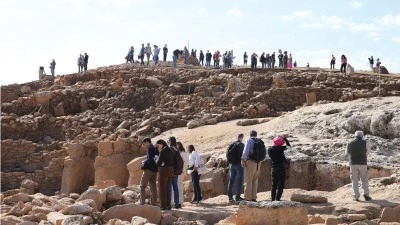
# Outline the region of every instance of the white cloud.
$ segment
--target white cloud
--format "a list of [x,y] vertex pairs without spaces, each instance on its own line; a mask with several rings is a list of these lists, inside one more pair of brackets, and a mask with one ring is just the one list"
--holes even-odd
[[311,23],[304,23],[299,27],[306,29],[318,28],[322,28],[323,26],[323,24],[318,22],[313,22]]
[[285,20],[291,20],[302,17],[307,17],[312,15],[312,12],[309,10],[299,10],[301,11],[296,11],[294,12],[290,15],[286,15],[282,17]]
[[400,37],[394,37],[393,36],[392,41],[396,43],[400,43]]
[[375,31],[383,29],[381,28],[374,23],[348,23],[348,24],[350,31],[355,32],[363,31],[366,32],[370,32]]
[[400,14],[397,15],[387,14],[382,17],[383,18],[378,18],[377,21],[378,24],[382,24],[388,27],[393,26],[400,26]]
[[240,19],[242,16],[243,15],[239,8],[236,6],[231,7],[233,8],[228,9],[227,14],[235,17],[238,19]]
[[326,26],[328,26],[335,29],[342,27],[343,22],[344,24],[344,19],[334,15],[335,16],[330,16],[322,15],[321,18],[322,21],[328,25]]
[[372,40],[372,41],[376,42],[380,41],[380,36],[377,32],[371,31],[373,32],[368,32],[366,36],[367,38]]
[[351,7],[355,9],[359,9],[362,5],[363,4],[359,1],[352,1],[350,4]]

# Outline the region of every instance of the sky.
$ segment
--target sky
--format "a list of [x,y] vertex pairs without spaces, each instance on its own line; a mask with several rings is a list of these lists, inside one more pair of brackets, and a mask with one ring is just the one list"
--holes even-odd
[[288,51],[299,66],[304,66],[309,62],[311,67],[328,67],[332,53],[339,59],[341,54],[345,54],[350,64],[357,70],[367,70],[369,66],[368,57],[380,58],[382,63],[391,72],[400,72],[400,0],[373,1],[351,0],[287,0],[283,1],[259,0],[203,0],[199,1],[187,0],[11,0],[0,0],[0,60],[2,71],[0,78],[0,85],[29,82],[38,79],[38,67],[44,65],[46,73],[50,73],[49,65],[53,58],[56,62],[56,74],[68,74],[77,72],[77,59],[79,54],[87,52],[89,56],[89,69],[104,66],[123,63],[130,46],[135,46],[135,60],[142,42],[160,46],[168,45],[170,53],[167,58],[172,61],[172,51],[177,48],[181,49],[189,43],[189,48],[206,51],[219,51],[233,50],[236,57],[234,64],[242,64],[244,52],[271,53],[280,49]]

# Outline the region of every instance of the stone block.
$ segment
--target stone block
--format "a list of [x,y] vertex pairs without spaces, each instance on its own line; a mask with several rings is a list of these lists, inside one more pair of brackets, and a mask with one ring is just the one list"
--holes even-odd
[[314,92],[308,92],[310,93],[306,93],[306,100],[308,104],[312,104],[316,102],[317,102],[316,93]]
[[141,163],[144,159],[145,161],[146,156],[142,156],[144,157],[138,157],[134,159],[127,164],[127,168],[129,172],[129,175],[128,186],[137,185],[141,184],[140,183],[141,177],[142,176]]
[[316,192],[310,191],[295,191],[291,196],[290,200],[293,201],[304,203],[327,203],[328,201],[327,197],[320,194]]
[[49,104],[49,102],[51,98],[51,92],[47,91],[42,91],[44,92],[40,92],[36,93],[35,99],[36,97],[36,103],[39,105],[45,105]]
[[76,143],[73,143],[68,146],[68,153],[70,158],[73,159],[82,157],[84,154],[84,145]]
[[379,221],[379,223],[384,222],[399,222],[400,224],[400,206],[398,206],[394,208],[386,207],[384,208],[381,214]]
[[245,225],[249,224],[256,225],[266,225],[264,224],[273,225],[307,225],[308,223],[307,211],[301,204],[296,202],[282,201],[273,201],[275,202],[266,201],[258,202],[242,201],[239,206],[239,209],[237,213],[236,224],[239,225]]
[[120,205],[112,207],[103,212],[102,216],[103,220],[107,221],[111,219],[120,219],[126,221],[131,221],[134,216],[139,216],[144,218],[148,220],[150,223],[159,224],[161,220],[161,212],[159,207],[147,205],[130,204],[126,204],[124,205]]
[[116,141],[112,142],[112,143],[115,155],[116,154],[118,154],[124,152],[128,149],[129,145],[128,143],[120,141]]
[[62,101],[61,103],[59,103],[55,108],[54,106],[54,110],[55,116],[64,116],[65,114],[65,112]]
[[108,156],[113,154],[114,152],[113,147],[113,143],[110,141],[100,141],[98,144],[98,155],[101,156]]

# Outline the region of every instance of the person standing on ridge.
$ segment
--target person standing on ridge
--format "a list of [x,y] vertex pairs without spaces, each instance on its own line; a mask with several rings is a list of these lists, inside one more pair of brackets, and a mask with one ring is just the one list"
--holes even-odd
[[287,51],[284,51],[284,55],[282,60],[283,62],[283,68],[286,69],[288,68],[288,58]]
[[260,57],[260,61],[263,69],[264,68],[265,68],[266,63],[265,54],[264,52],[263,52]]
[[244,62],[243,66],[247,66],[248,57],[247,52],[244,52],[244,54],[243,58]]
[[271,68],[271,57],[269,53],[267,53],[266,56],[266,60],[267,68]]
[[183,54],[181,53],[183,52],[178,49],[177,49],[173,51],[173,66],[176,70],[177,66],[177,61],[179,57],[179,54]]
[[49,67],[51,71],[52,76],[54,79],[55,75],[55,69],[56,63],[54,59],[53,59],[50,64],[50,67]]
[[276,61],[275,57],[275,53],[274,51],[272,55],[271,53],[271,62],[272,66],[271,64],[272,68],[275,68],[275,61]]
[[87,53],[84,53],[84,71],[87,71],[88,62],[89,56]]
[[141,61],[140,65],[144,65],[144,62],[145,48],[143,43],[140,51],[140,52],[138,56]]
[[200,62],[203,67],[204,65],[204,52],[203,54],[202,50],[200,50],[199,59]]
[[153,56],[153,60],[156,66],[158,64],[159,56],[158,57],[159,53],[159,49],[157,45],[154,45],[154,50],[153,48],[154,53]]
[[84,58],[82,54],[80,54],[77,61],[78,69],[79,74],[81,72],[83,72],[83,64]]
[[381,64],[379,57],[376,61],[376,67],[378,67],[379,68]]
[[[271,201],[280,201],[283,191],[285,183],[285,177],[286,173],[285,169],[286,159],[284,152],[286,150],[290,150],[291,146],[289,142],[286,138],[281,136],[278,136],[273,139],[273,146],[268,148],[268,154],[271,159],[271,174],[272,180],[271,197]],[[286,143],[286,146],[283,145]]]
[[143,171],[142,176],[140,182],[140,204],[143,205],[145,204],[145,199],[146,193],[145,195],[147,185],[149,184],[150,188],[150,201],[151,205],[156,206],[157,204],[157,189],[156,184],[158,168],[156,163],[159,153],[159,152],[153,145],[150,138],[144,138],[142,141],[142,146],[147,149],[147,155],[146,159],[142,162],[142,169]]
[[184,63],[185,65],[189,63],[188,61],[189,59],[189,52],[186,46],[185,46],[183,51]]
[[370,58],[368,58],[370,65],[371,69],[373,69],[374,63],[374,59],[372,55]]
[[346,73],[347,59],[345,55],[343,54],[342,53],[341,60],[341,69],[340,67],[341,73],[347,74]]
[[210,68],[211,67],[211,63],[212,55],[209,51],[210,50],[207,50],[206,57],[206,68]]
[[147,59],[147,66],[148,66],[150,65],[149,60],[150,60],[150,56],[153,55],[152,50],[150,44],[151,43],[148,43],[145,49],[145,51]]
[[278,56],[279,64],[279,68],[282,68],[283,66],[283,54],[280,52]]
[[336,59],[334,55],[332,54],[331,62],[330,63],[330,67],[331,69],[335,69],[335,65]]
[[134,62],[134,48],[132,45],[128,51],[128,54],[126,58],[126,63],[130,62],[131,63],[133,64]]
[[289,54],[289,56],[287,62],[288,65],[287,66],[289,70],[291,70],[293,66],[292,63],[293,57],[292,59],[292,54]]
[[245,167],[245,182],[244,199],[247,201],[252,201],[257,202],[257,197],[258,179],[260,172],[260,162],[264,160],[266,156],[266,149],[263,141],[257,138],[257,133],[254,129],[250,133],[250,137],[245,144],[243,153],[241,159],[241,164],[244,169]]
[[367,162],[367,157],[371,151],[370,143],[363,139],[363,131],[359,130],[354,133],[355,138],[349,142],[347,146],[346,153],[349,157],[350,173],[350,178],[352,181],[352,186],[354,195],[353,196],[355,201],[359,201],[360,194],[359,191],[359,178],[362,182],[363,194],[365,201],[369,201],[373,199],[369,195],[368,173]]
[[167,58],[168,49],[166,43],[163,49],[163,61],[166,62]]
[[238,202],[244,200],[244,199],[240,197],[242,189],[243,183],[243,176],[244,170],[242,166],[241,165],[241,157],[243,153],[244,146],[243,141],[244,136],[243,134],[239,134],[237,140],[229,145],[226,155],[227,159],[229,163],[229,173],[230,177],[227,191],[228,197],[230,202],[233,202],[233,195],[232,191],[234,182],[237,176],[237,180],[236,199],[235,197],[236,202]]

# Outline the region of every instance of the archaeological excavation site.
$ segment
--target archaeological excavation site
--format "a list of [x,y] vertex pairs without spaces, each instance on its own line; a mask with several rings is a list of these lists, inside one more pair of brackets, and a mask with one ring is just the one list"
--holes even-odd
[[[83,73],[69,74],[27,83],[1,86],[1,224],[48,225],[128,224],[195,225],[299,225],[314,224],[393,225],[400,223],[400,76],[361,73],[345,76],[336,71],[313,68],[301,68],[292,70],[236,68],[224,70],[187,65],[174,70],[169,63],[147,68],[129,64],[97,68]],[[141,164],[148,151],[142,147],[142,139],[149,136],[154,144],[159,139],[167,140],[172,135],[185,146],[194,145],[205,163],[207,172],[201,176],[200,183],[203,200],[202,204],[191,204],[194,192],[190,175],[185,176],[183,189],[185,201],[180,209],[161,210],[159,206],[150,205],[150,187],[146,188],[146,205],[140,205]],[[256,130],[267,147],[272,145],[272,139],[278,135],[286,135],[292,146],[291,150],[285,152],[289,162],[286,167],[286,183],[281,201],[271,201],[271,169],[269,156],[260,165],[257,201],[228,202],[229,163],[226,158],[227,147],[242,132],[248,140],[250,130]],[[346,146],[357,130],[363,131],[366,139],[371,143],[371,152],[368,157],[368,173],[371,201],[354,201]]]

